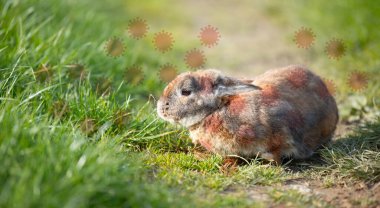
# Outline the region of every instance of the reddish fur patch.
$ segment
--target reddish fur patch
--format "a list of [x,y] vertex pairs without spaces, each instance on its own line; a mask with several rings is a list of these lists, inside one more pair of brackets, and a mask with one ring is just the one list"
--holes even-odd
[[174,81],[170,82],[164,90],[163,95],[163,97],[168,97],[172,91],[172,90],[174,87]]
[[305,87],[307,83],[307,79],[308,79],[306,71],[302,69],[298,68],[297,69],[291,70],[288,75],[287,78],[287,79],[291,84],[293,87],[298,88]]
[[230,95],[228,103],[229,101],[228,109],[231,114],[237,115],[241,113],[244,109],[246,105],[246,102],[244,97],[237,95],[234,96],[231,96]]
[[284,138],[278,133],[274,134],[273,134],[271,138],[269,140],[267,144],[268,150],[269,152],[273,154],[274,158],[274,159],[276,162],[280,162],[281,156],[281,152],[284,147],[283,148],[284,142]]
[[212,145],[209,141],[201,139],[200,138],[199,142],[206,150],[211,151],[212,151]]
[[334,122],[331,122],[331,120],[335,120],[337,118],[331,117],[324,119],[321,124],[321,136],[325,138],[331,136],[331,135],[335,129],[336,127],[334,125],[330,125]]
[[212,82],[211,78],[207,77],[203,77],[205,76],[201,77],[200,78],[200,85],[202,89],[203,92],[206,93],[211,93],[212,91]]
[[203,125],[207,132],[214,133],[220,132],[223,127],[223,121],[220,117],[219,115],[215,114],[211,114],[210,116],[206,117]]
[[268,142],[268,150],[271,152],[275,151],[279,151],[281,148],[283,144],[284,140],[284,139],[279,133],[275,133],[275,135],[274,133]]
[[330,116],[327,118],[326,118],[319,122],[318,126],[321,128],[316,130],[317,131],[319,131],[314,133],[321,136],[319,137],[313,137],[305,138],[304,142],[310,149],[314,149],[318,148],[321,144],[325,144],[331,139],[330,137],[334,131],[335,127],[335,126],[332,121],[337,118],[335,118]]
[[317,83],[317,87],[316,91],[320,98],[325,99],[331,96],[331,95],[328,90],[326,86],[321,80],[317,80],[316,83],[317,81],[316,85]]
[[238,129],[237,134],[237,142],[242,145],[247,145],[252,144],[256,136],[252,126],[248,125],[243,125]]
[[263,103],[268,105],[272,104],[277,100],[278,100],[280,96],[279,95],[278,91],[275,86],[269,85],[268,85],[264,87],[263,88],[261,92],[262,97],[263,101]]

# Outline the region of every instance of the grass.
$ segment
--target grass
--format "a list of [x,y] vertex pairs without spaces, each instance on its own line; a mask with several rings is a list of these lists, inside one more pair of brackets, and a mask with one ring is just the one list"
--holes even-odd
[[[30,120],[31,116],[27,110],[22,112],[12,111],[8,104],[3,110],[1,117],[1,157],[2,167],[0,173],[2,190],[0,196],[0,203],[2,207],[101,207],[105,205],[110,206],[147,206],[152,205],[165,207],[175,202],[169,191],[165,192],[160,190],[162,186],[157,183],[146,183],[147,171],[138,167],[138,156],[134,153],[125,151],[120,144],[120,140],[105,137],[96,142],[92,142],[68,125],[59,125],[51,126],[51,122],[47,117],[36,120]],[[181,203],[177,199],[177,204]]]
[[337,169],[340,176],[351,176],[355,178],[369,182],[376,182],[380,181],[380,163],[379,159],[380,155],[380,124],[378,121],[377,123],[369,124],[361,128],[356,132],[348,137],[339,140],[329,149],[322,150],[321,155],[329,166],[328,170],[336,171]]
[[295,190],[289,190],[283,191],[277,190],[273,190],[269,192],[269,194],[277,204],[284,204],[285,206],[292,207],[304,207],[306,203],[309,207],[330,207],[327,203],[318,200],[310,196],[305,195]]
[[[157,118],[154,109],[154,97],[158,96],[164,85],[157,77],[158,66],[169,61],[180,67],[185,66],[179,57],[190,43],[178,44],[166,56],[154,50],[150,41],[151,35],[139,40],[132,40],[125,32],[129,20],[135,18],[146,8],[152,15],[159,14],[164,3],[157,1],[138,3],[131,1],[78,1],[30,0],[22,1],[1,0],[0,5],[0,127],[0,207],[222,207],[264,207],[270,204],[301,207],[305,205],[320,207],[327,205],[320,198],[307,196],[294,190],[285,191],[281,188],[288,180],[300,178],[309,179],[329,177],[325,182],[325,186],[333,186],[340,182],[350,183],[361,182],[372,185],[380,182],[379,150],[380,146],[380,119],[365,123],[352,134],[338,140],[320,151],[321,163],[305,162],[288,164],[281,167],[264,164],[258,159],[251,161],[226,174],[222,169],[222,158],[215,155],[207,155],[200,160],[197,155],[197,148],[190,143],[186,130],[168,125]],[[331,62],[317,59],[314,63],[322,68],[327,66],[325,74],[333,67],[333,74],[348,74],[334,69],[348,68],[352,71],[359,67],[374,76],[379,74],[378,48],[374,47],[380,36],[374,25],[365,23],[370,20],[379,20],[365,14],[368,8],[378,16],[377,5],[353,4],[342,4],[347,8],[341,12],[337,21],[330,21],[337,14],[332,10],[322,13],[327,6],[316,1],[299,5],[293,2],[290,8],[301,17],[302,21],[280,5],[267,4],[267,10],[274,21],[280,16],[288,24],[311,24],[324,41],[331,35],[321,33],[331,27],[352,32],[343,33],[349,52],[341,61]],[[351,92],[339,77],[337,84],[340,90],[338,99],[341,111],[347,108],[343,121],[358,114],[362,120],[376,110],[379,94],[379,85],[372,78],[359,106],[345,102],[350,97],[359,97],[358,93]],[[113,35],[119,37],[127,47],[125,53],[117,58],[107,56],[102,48]],[[139,85],[128,83],[123,77],[128,68],[135,65],[140,66],[144,73],[144,78]],[[268,203],[251,197],[249,190],[272,187],[264,192],[270,197]],[[169,24],[183,21],[180,13],[173,12],[166,17],[180,17]],[[352,14],[347,10],[358,7],[357,18],[345,19]],[[317,8],[311,14],[303,12],[305,7]],[[349,27],[364,24],[359,33]],[[309,54],[321,54],[324,50],[319,47]],[[84,69],[85,75],[81,77],[76,70]],[[299,166],[300,171],[294,171],[294,166]],[[273,11],[282,11],[272,16]],[[338,5],[342,2],[329,2]],[[139,7],[134,11],[131,6]],[[323,15],[323,21],[318,20]]]

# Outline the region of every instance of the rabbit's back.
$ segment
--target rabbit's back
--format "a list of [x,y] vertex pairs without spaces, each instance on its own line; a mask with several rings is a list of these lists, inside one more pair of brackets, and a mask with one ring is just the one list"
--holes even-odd
[[304,158],[311,155],[313,151],[330,140],[335,130],[338,119],[338,110],[334,99],[329,92],[326,86],[320,78],[307,69],[297,66],[291,66],[286,68],[271,70],[256,78],[253,83],[261,88],[260,92],[256,92],[250,95],[246,94],[246,99],[253,104],[251,107],[254,112],[252,112],[254,122],[259,122],[255,125],[261,125],[270,128],[265,128],[267,132],[261,134],[274,139],[268,141],[268,145],[276,146],[275,142],[282,143],[282,155],[293,155],[299,158]]

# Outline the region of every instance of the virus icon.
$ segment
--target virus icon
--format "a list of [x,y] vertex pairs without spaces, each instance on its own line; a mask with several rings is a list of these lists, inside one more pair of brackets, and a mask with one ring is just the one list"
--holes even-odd
[[333,59],[337,59],[337,60],[342,57],[345,53],[346,49],[344,44],[343,44],[342,40],[338,39],[332,39],[326,43],[325,51],[329,58]]
[[161,81],[167,83],[174,79],[177,75],[177,71],[175,66],[168,63],[162,66],[159,72],[159,76]]
[[350,74],[348,80],[348,84],[353,91],[359,91],[363,90],[367,87],[369,78],[368,74],[364,73],[366,72],[355,71]]
[[84,65],[76,63],[77,64],[71,64],[67,66],[69,75],[70,78],[73,79],[83,80],[86,77],[87,73]]
[[206,59],[204,55],[204,52],[200,50],[196,49],[192,49],[187,52],[185,56],[185,61],[186,65],[190,68],[195,69],[203,67],[206,61]]
[[127,83],[132,85],[135,86],[141,83],[144,79],[144,75],[142,70],[141,67],[135,65],[126,69],[125,75],[124,77]]
[[209,25],[208,26],[201,28],[201,30],[199,36],[198,36],[201,42],[201,44],[210,48],[211,47],[217,45],[221,36],[220,35],[217,28],[213,27]]
[[46,82],[51,81],[53,74],[52,69],[51,71],[50,67],[45,64],[42,64],[40,68],[38,70],[34,71],[34,75],[37,80],[41,82]]
[[50,107],[50,112],[53,114],[54,118],[59,119],[67,115],[69,111],[69,104],[65,101],[61,99],[57,100],[59,101],[54,102],[51,108]]
[[136,38],[134,39],[139,39],[145,37],[147,32],[149,28],[145,20],[142,19],[137,17],[137,18],[130,20],[130,21],[128,25],[128,31],[131,37]]
[[110,79],[102,77],[103,78],[99,78],[96,83],[96,92],[101,96],[106,96],[110,94],[112,87],[111,83],[113,82]]
[[113,122],[116,127],[120,129],[127,125],[127,124],[130,119],[130,117],[131,113],[125,110],[121,109],[120,109],[116,111],[113,116]]
[[335,96],[336,92],[336,86],[334,82],[330,79],[323,79],[323,81],[327,89],[329,94],[333,96]]
[[297,88],[302,88],[306,87],[308,80],[308,76],[305,70],[304,70],[300,68],[296,68],[290,71],[289,71],[286,78],[291,85],[292,87]]
[[159,32],[154,35],[154,39],[153,42],[155,46],[156,50],[160,51],[160,52],[164,53],[172,49],[172,48],[174,41],[174,40],[171,33],[163,31]]
[[89,135],[93,134],[96,131],[97,127],[94,119],[88,118],[84,119],[80,124],[80,128],[84,134]]
[[123,42],[120,38],[116,37],[112,37],[114,38],[109,39],[106,44],[105,47],[105,51],[107,54],[108,55],[115,58],[120,56],[124,53],[125,49]]
[[294,36],[294,40],[298,47],[301,48],[307,49],[311,47],[313,44],[315,40],[315,35],[311,29],[312,28],[308,28],[302,27],[297,31],[296,31]]

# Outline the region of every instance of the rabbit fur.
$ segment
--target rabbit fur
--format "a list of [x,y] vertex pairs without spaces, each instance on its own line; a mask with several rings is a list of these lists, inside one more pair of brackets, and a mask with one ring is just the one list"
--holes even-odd
[[304,67],[298,66],[290,66],[283,68],[270,70],[252,80],[236,79],[222,74],[216,70],[202,70],[180,74],[167,86],[157,104],[157,113],[163,119],[172,123],[179,124],[189,129],[193,143],[202,145],[209,151],[223,156],[236,155],[246,158],[261,156],[262,158],[280,163],[283,157],[302,159],[311,156],[315,150],[330,141],[334,133],[338,119],[338,111],[336,103],[321,78]]

